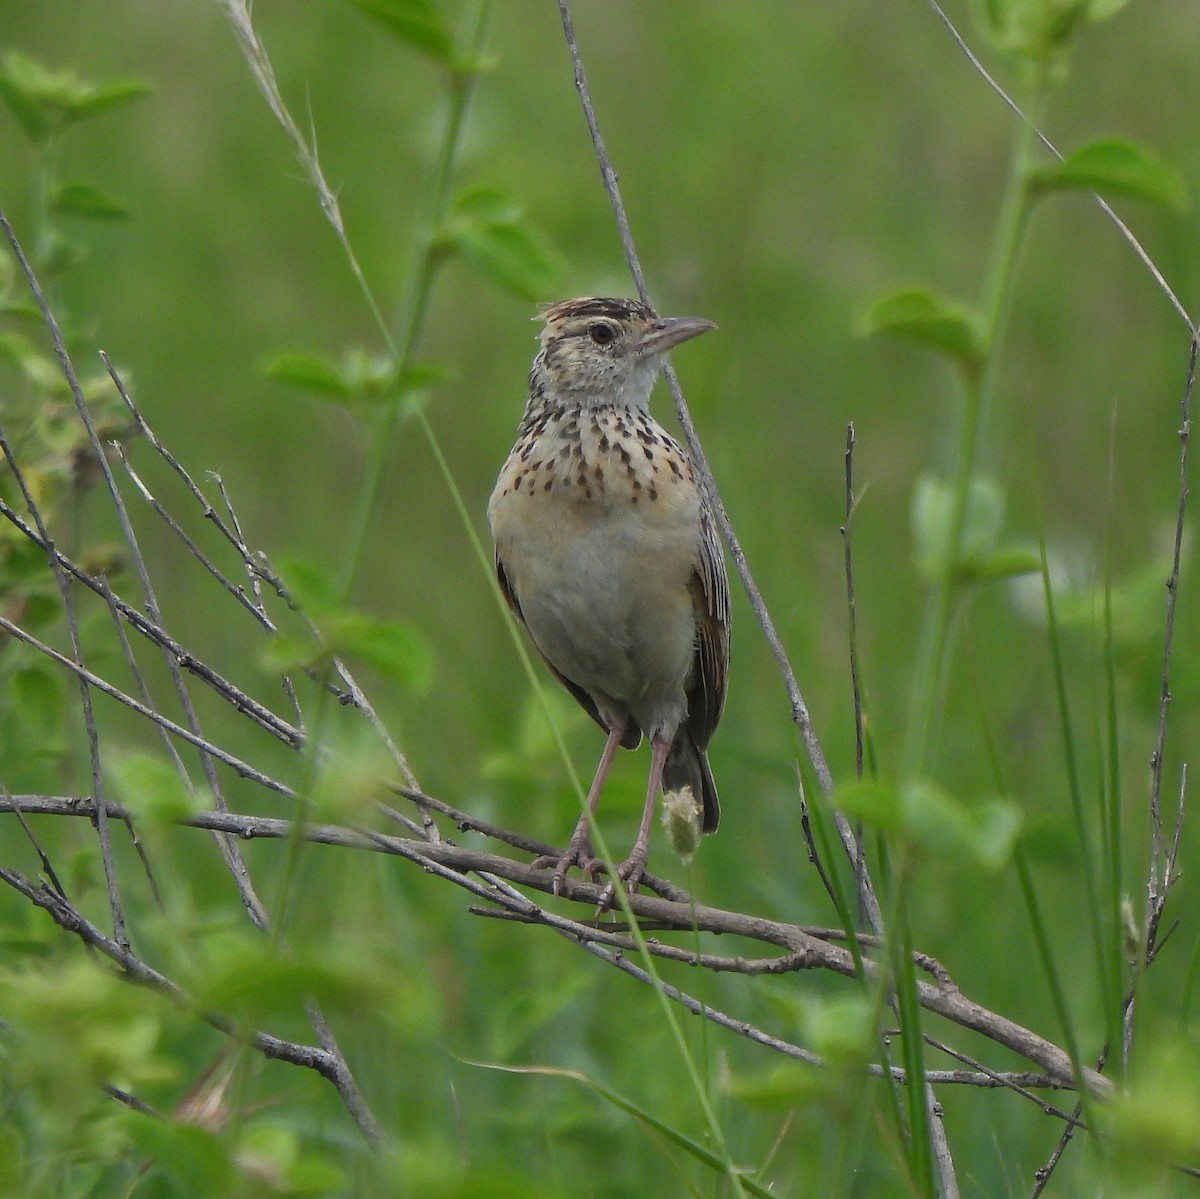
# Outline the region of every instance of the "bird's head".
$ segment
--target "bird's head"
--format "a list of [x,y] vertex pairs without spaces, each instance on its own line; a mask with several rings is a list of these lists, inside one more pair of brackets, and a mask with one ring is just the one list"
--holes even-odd
[[552,304],[540,314],[546,325],[541,334],[541,349],[533,366],[533,380],[549,395],[583,406],[616,405],[644,410],[666,352],[681,343],[716,327],[711,321],[693,317],[661,318],[639,301],[599,297],[585,297]]

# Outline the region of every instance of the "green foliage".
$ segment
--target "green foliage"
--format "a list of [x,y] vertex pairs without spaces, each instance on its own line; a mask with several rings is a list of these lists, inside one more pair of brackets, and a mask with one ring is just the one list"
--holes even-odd
[[556,292],[566,272],[564,261],[554,248],[524,218],[523,208],[508,196],[491,188],[477,188],[465,193],[456,201],[439,243],[442,247],[457,251],[476,272],[519,297],[537,302]]
[[428,0],[350,0],[352,6],[368,16],[400,42],[424,53],[440,63],[449,64],[454,56],[454,40],[450,29],[435,5]]
[[987,353],[982,318],[968,307],[947,302],[925,289],[913,287],[892,293],[874,302],[863,316],[860,326],[863,335],[886,334],[945,356],[971,374],[978,370]]
[[984,582],[1035,572],[1040,568],[1036,551],[1001,541],[1005,512],[1005,495],[996,479],[984,476],[973,478],[969,483],[963,525],[954,549],[955,494],[952,486],[927,475],[918,480],[913,498],[912,521],[917,563],[923,574],[934,582],[950,576],[957,583]]
[[310,619],[313,627],[306,632],[278,635],[272,638],[262,653],[262,666],[268,672],[284,674],[317,666],[333,657],[344,655],[369,665],[403,687],[419,695],[430,688],[433,677],[433,650],[426,636],[412,624],[376,619],[341,608],[337,584],[330,571],[316,562],[287,557],[283,565],[283,575],[298,606]]
[[994,799],[966,806],[929,780],[919,780],[897,785],[877,779],[855,781],[836,789],[831,802],[835,807],[885,832],[901,848],[960,865],[980,868],[995,873],[1009,861],[1022,821],[1020,809],[1010,800]]
[[982,13],[984,27],[998,48],[1040,63],[1057,61],[1072,48],[1074,42],[1087,26],[1109,19],[1126,6],[1130,0],[976,0]]
[[1186,211],[1189,201],[1187,189],[1182,173],[1175,167],[1151,152],[1127,141],[1114,139],[1093,143],[1071,153],[1062,162],[1029,173],[1029,186],[1035,195],[1070,190],[1096,191],[1104,195],[1138,199],[1161,204],[1179,212]]
[[0,96],[27,136],[42,149],[58,135],[70,127],[120,108],[149,94],[151,89],[144,81],[133,79],[114,80],[98,85],[84,82],[71,70],[51,71],[30,57],[11,50],[0,56]]

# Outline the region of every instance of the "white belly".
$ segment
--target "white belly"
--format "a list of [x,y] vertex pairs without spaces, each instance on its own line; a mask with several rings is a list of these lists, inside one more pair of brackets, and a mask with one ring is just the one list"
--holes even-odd
[[539,649],[560,672],[594,696],[603,715],[620,718],[628,712],[644,731],[672,734],[687,713],[686,688],[694,661],[696,628],[690,585],[698,555],[699,501],[690,478],[664,488],[652,502],[643,491],[636,506],[628,504],[629,493],[580,502],[528,490],[496,492],[488,509],[498,551],[528,628]]

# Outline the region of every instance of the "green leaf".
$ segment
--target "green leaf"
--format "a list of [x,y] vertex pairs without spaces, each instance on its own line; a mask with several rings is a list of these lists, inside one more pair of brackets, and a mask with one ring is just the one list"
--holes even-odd
[[173,766],[164,759],[133,752],[108,754],[107,767],[120,802],[137,818],[156,824],[178,823],[205,810],[210,806],[206,799],[190,790]]
[[352,390],[340,369],[327,359],[317,356],[297,352],[278,354],[264,361],[259,369],[265,377],[341,400],[351,399]]
[[846,1068],[862,1068],[869,1062],[876,1048],[877,1036],[873,1001],[863,994],[832,997],[812,996],[804,1005],[802,1027],[806,1042],[831,1065]]
[[86,85],[80,94],[76,95],[67,106],[68,123],[73,123],[99,116],[138,100],[151,93],[153,89],[147,82],[133,79],[115,81],[93,87]]
[[99,221],[121,221],[130,219],[131,214],[128,209],[89,185],[81,184],[64,184],[50,202],[51,210],[58,213]]
[[992,873],[1007,863],[1023,823],[1020,808],[1010,801],[997,799],[966,806],[930,781],[918,780],[898,786],[883,780],[858,780],[837,789],[831,801],[833,807],[871,823],[886,833],[900,838],[927,855],[954,863],[966,860]]
[[815,1066],[795,1061],[779,1063],[758,1073],[747,1075],[734,1075],[729,1078],[724,1088],[730,1098],[738,1103],[770,1110],[790,1111],[805,1103],[829,1097],[834,1075]]
[[265,377],[312,392],[336,403],[353,403],[373,401],[390,394],[415,393],[445,382],[451,375],[444,367],[420,363],[398,376],[393,361],[388,357],[353,348],[345,353],[339,363],[325,357],[299,352],[280,353],[262,363],[260,368]]
[[354,7],[372,19],[398,40],[440,62],[450,64],[454,59],[453,37],[434,5],[427,0],[349,0]]
[[973,570],[971,577],[975,580],[982,582],[993,581],[1025,575],[1039,573],[1041,568],[1040,556],[1036,550],[1028,547],[1013,545],[999,548],[981,560]]
[[498,189],[487,187],[478,187],[465,192],[455,201],[454,210],[456,214],[492,224],[510,224],[518,221],[524,216],[524,209],[515,199]]
[[1029,187],[1034,195],[1067,190],[1093,191],[1109,196],[1120,196],[1163,204],[1177,211],[1186,211],[1189,201],[1186,184],[1182,175],[1176,168],[1152,152],[1125,140],[1105,140],[1078,149],[1060,163],[1030,172]]
[[1063,61],[1077,35],[1087,26],[1109,18],[1126,5],[1129,0],[986,0],[983,7],[989,34],[998,47],[1006,52],[1017,53],[1039,62],[1052,63]]
[[414,626],[405,623],[380,621],[355,613],[347,613],[330,621],[321,628],[334,652],[362,660],[416,694],[426,693],[433,682],[433,653],[427,637]]
[[456,240],[464,259],[480,273],[519,297],[530,300],[540,300],[555,291],[562,273],[558,254],[530,229],[517,225],[472,225],[460,229]]
[[72,71],[51,71],[35,60],[10,50],[0,61],[0,96],[29,138],[41,146],[54,134],[70,125],[127,104],[147,94],[152,89],[140,80],[120,80],[101,85],[93,85],[83,81]]
[[259,664],[264,671],[273,675],[287,675],[316,665],[331,655],[330,649],[313,636],[277,634],[270,637],[259,656]]
[[340,611],[342,604],[339,585],[334,573],[329,567],[298,555],[284,554],[276,561],[277,569],[291,597],[303,612],[315,621]]
[[911,520],[916,546],[918,568],[931,579],[940,581],[952,567],[959,582],[980,581],[1040,569],[1040,558],[1034,555],[1031,567],[1028,552],[995,548],[1004,521],[1005,496],[998,482],[988,476],[976,476],[969,485],[957,556],[951,563],[951,544],[954,532],[955,490],[953,485],[927,475],[919,479],[914,494]]
[[564,270],[563,260],[549,242],[523,219],[522,209],[516,201],[495,189],[478,188],[459,196],[442,238],[442,244],[458,251],[467,263],[479,273],[523,299],[540,300],[556,291]]
[[946,301],[924,288],[909,288],[896,291],[874,302],[859,322],[862,335],[886,334],[942,355],[972,371],[978,368],[986,356],[986,348],[983,321],[976,311],[967,306]]

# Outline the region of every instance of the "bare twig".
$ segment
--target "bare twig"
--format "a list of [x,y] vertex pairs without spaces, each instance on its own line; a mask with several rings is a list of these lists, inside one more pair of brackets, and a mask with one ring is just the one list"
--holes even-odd
[[[435,844],[330,824],[295,825],[292,821],[213,811],[194,815],[179,822],[197,828],[217,829],[244,838],[303,839],[310,842],[397,855],[491,903],[549,925],[561,919],[539,907],[509,884],[552,892],[552,871],[493,854],[444,842]],[[673,901],[641,893],[630,897],[631,908],[639,919],[654,922],[661,928],[691,935],[698,931],[737,936],[777,947],[787,955],[793,970],[827,970],[851,979],[859,976],[852,953],[800,926],[699,904],[691,900]],[[917,981],[917,997],[923,1007],[1016,1052],[1042,1068],[1057,1085],[1075,1085],[1069,1055],[1035,1033],[965,997],[942,973],[931,982]],[[18,796],[17,800],[28,815],[36,812],[89,817],[91,800],[56,797]],[[563,889],[565,899],[594,910],[604,885],[568,879]],[[1102,1098],[1111,1092],[1111,1083],[1093,1072],[1084,1071],[1087,1084]],[[575,934],[596,932],[590,925],[569,921]],[[869,960],[864,965],[870,978],[878,968]],[[109,814],[118,815],[122,809],[110,803]],[[661,956],[678,956],[673,949]]]
[[[195,1011],[194,1001],[182,987],[151,967],[118,942],[106,936],[61,897],[44,887],[39,887],[19,873],[0,867],[0,880],[48,913],[58,926],[72,934],[119,966],[128,980],[163,995],[184,1010]],[[315,1071],[340,1088],[342,1063],[328,1050],[285,1040],[260,1031],[253,1031],[244,1039],[267,1059],[283,1061]],[[239,1038],[243,1035],[232,1021],[218,1013],[200,1013],[206,1023],[229,1036]],[[375,1133],[364,1126],[363,1132],[370,1139]]]
[[8,619],[0,615],[0,628],[77,675],[92,686],[181,739],[210,754],[232,768],[238,775],[289,798],[295,798],[295,792],[284,784],[266,775],[241,759],[202,737],[197,735],[125,693],[91,671],[42,642]]
[[[115,938],[122,946],[129,947],[124,917],[112,856],[111,840],[103,808],[104,786],[101,769],[99,734],[95,720],[90,685],[80,672],[77,676],[82,714],[88,743],[93,792],[99,802],[94,819],[100,850]],[[59,327],[37,279],[5,214],[0,210],[0,224],[48,329],[62,370],[67,380],[76,406],[105,468],[102,451]],[[53,551],[49,555],[52,572],[63,604],[74,664],[82,673],[84,660],[75,608],[68,580]],[[10,446],[0,429],[0,445],[44,545],[51,547],[52,538]]]
[[[113,593],[111,601],[126,622],[149,641],[169,651],[183,669],[201,679],[229,704],[253,720],[266,731],[292,748],[297,748],[304,742],[301,733],[258,701],[213,670],[117,594]],[[18,529],[27,539],[47,552],[73,580],[79,582],[108,602],[104,580],[84,570],[20,517],[10,506],[0,499],[0,514]]]
[[1151,865],[1148,887],[1151,892],[1157,891],[1159,862],[1163,849],[1162,824],[1160,806],[1162,771],[1168,709],[1170,702],[1170,671],[1180,565],[1187,499],[1189,492],[1187,475],[1190,440],[1190,407],[1197,366],[1197,341],[1193,339],[1184,391],[1181,401],[1181,420],[1178,433],[1180,444],[1179,496],[1176,518],[1171,572],[1166,582],[1167,593],[1158,720],[1154,749],[1151,759],[1150,813],[1152,826]]

